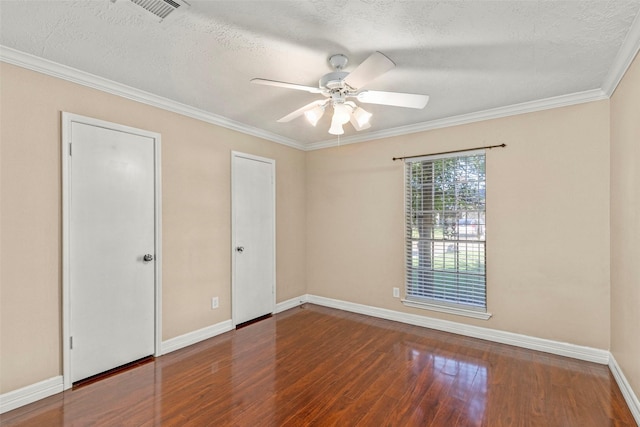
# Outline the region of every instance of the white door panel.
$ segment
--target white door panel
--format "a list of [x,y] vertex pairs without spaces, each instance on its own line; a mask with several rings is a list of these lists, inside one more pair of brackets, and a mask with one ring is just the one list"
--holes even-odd
[[274,161],[235,153],[233,157],[233,192],[232,197],[234,248],[233,320],[236,325],[273,312],[275,308],[275,202],[274,179]]
[[72,342],[70,353],[71,382],[76,381],[155,353],[155,261],[145,262],[142,257],[146,254],[155,255],[155,195],[154,142],[153,138],[81,123],[71,122],[72,152],[69,161],[70,184],[69,213],[70,228],[69,233],[69,331]]

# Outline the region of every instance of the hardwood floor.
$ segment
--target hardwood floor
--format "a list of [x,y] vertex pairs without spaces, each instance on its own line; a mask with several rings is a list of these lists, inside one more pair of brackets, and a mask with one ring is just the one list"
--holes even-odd
[[2,426],[371,426],[577,426],[636,426],[635,422],[607,366],[590,363],[307,304],[164,356],[100,381],[50,397],[0,416]]

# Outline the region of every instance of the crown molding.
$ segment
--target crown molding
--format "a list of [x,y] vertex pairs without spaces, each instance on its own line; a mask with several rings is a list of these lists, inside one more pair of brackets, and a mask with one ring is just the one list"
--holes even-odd
[[301,150],[305,150],[305,145],[291,139],[251,126],[184,104],[107,79],[8,47],[0,45],[0,61],[58,78],[148,105],[179,114],[205,122]]
[[602,89],[608,97],[612,96],[627,70],[640,50],[640,13],[638,13],[633,22],[621,47],[609,71],[602,84]]
[[399,136],[505,117],[607,99],[611,96],[640,49],[640,13],[635,19],[620,50],[601,88],[537,100],[435,120],[342,138],[338,138],[306,144],[193,107],[88,73],[4,46],[0,45],[0,61],[8,63],[122,97],[246,134],[305,151],[309,151]]
[[527,102],[461,115],[405,126],[345,138],[328,140],[310,144],[305,147],[307,151],[386,138],[394,137],[408,134],[461,125],[493,119],[557,108],[607,99],[607,94],[601,89],[592,90]]

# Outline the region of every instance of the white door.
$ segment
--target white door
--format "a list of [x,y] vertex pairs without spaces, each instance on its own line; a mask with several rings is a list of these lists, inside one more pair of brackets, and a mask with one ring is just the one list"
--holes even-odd
[[155,232],[156,226],[155,203],[155,138],[138,134],[71,120],[68,124],[71,143],[67,160],[68,198],[68,281],[69,359],[70,381],[74,382],[153,354],[155,349],[155,259],[156,251]]
[[232,185],[233,271],[232,316],[235,325],[269,314],[273,313],[275,308],[275,160],[232,152]]

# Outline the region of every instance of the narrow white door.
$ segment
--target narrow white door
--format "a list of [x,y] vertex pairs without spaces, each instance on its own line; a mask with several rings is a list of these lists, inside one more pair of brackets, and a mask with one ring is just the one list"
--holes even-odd
[[233,273],[232,320],[236,325],[274,312],[275,304],[275,160],[267,159],[234,152],[232,156],[232,168]]
[[69,186],[69,335],[70,379],[74,382],[153,354],[155,347],[155,207],[154,138],[118,130],[72,121],[70,130],[72,143],[68,160]]

